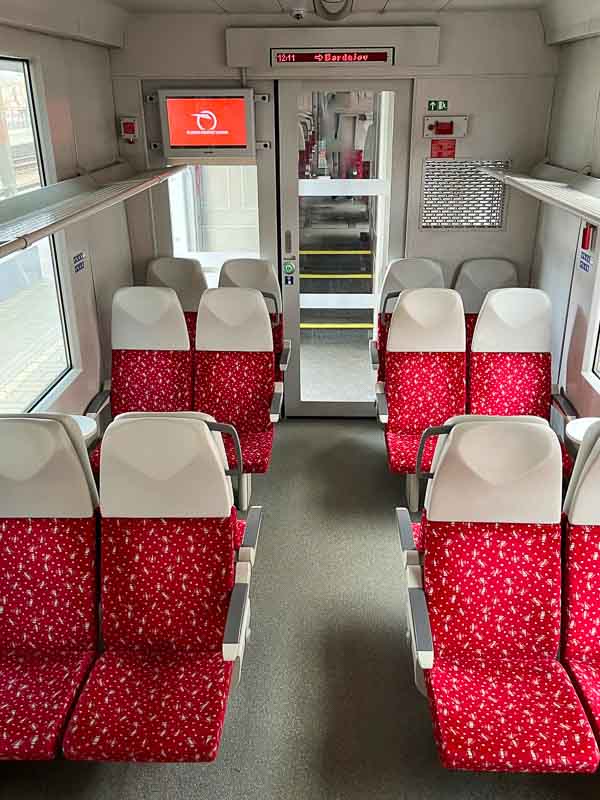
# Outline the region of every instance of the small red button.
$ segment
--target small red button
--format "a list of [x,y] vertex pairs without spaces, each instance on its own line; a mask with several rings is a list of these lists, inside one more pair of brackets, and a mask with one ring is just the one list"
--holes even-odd
[[454,133],[454,121],[442,121],[438,120],[435,124],[435,131],[436,135],[444,136],[446,135],[451,137]]

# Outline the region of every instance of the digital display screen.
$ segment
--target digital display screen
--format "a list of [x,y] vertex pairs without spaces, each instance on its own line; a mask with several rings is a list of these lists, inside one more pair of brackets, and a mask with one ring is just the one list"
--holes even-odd
[[170,148],[203,149],[245,148],[248,144],[246,98],[242,96],[222,97],[166,97],[166,112],[169,136]]
[[320,64],[381,63],[393,63],[393,54],[389,49],[378,51],[351,50],[345,51],[324,50],[314,51],[303,50],[285,51],[275,51],[272,55],[272,64],[281,64],[307,63]]

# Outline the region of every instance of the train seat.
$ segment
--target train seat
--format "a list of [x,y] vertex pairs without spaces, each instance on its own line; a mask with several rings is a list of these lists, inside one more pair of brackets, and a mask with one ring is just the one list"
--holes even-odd
[[249,626],[249,582],[237,580],[234,547],[236,517],[231,484],[223,468],[223,457],[209,428],[202,419],[149,416],[145,418],[118,418],[108,428],[104,440],[101,473],[102,555],[102,629],[105,651],[91,671],[64,736],[64,754],[72,760],[193,762],[214,760],[218,753],[234,666],[241,665]]
[[404,258],[391,261],[386,271],[381,289],[378,313],[378,329],[376,341],[371,341],[372,366],[377,372],[377,381],[385,381],[385,358],[388,330],[391,320],[393,307],[399,292],[409,289],[426,288],[444,288],[445,284],[443,271],[441,265],[432,259],[422,258]]
[[269,260],[257,258],[236,258],[225,261],[219,273],[219,287],[231,287],[256,289],[262,293],[268,303],[272,304],[274,310],[270,312],[273,334],[273,346],[276,362],[276,380],[282,381],[282,375],[287,369],[291,352],[291,342],[284,339],[284,320],[281,290],[275,269]]
[[566,664],[584,701],[597,737],[600,741],[600,606],[598,598],[600,591],[600,569],[598,557],[600,550],[600,423],[596,423],[586,433],[578,454],[572,478],[565,501],[564,516],[566,531],[565,600],[566,609],[563,655]]
[[561,618],[561,504],[562,474],[559,441],[549,426],[505,421],[464,423],[452,429],[432,480],[424,565],[424,589],[409,589],[414,652],[424,670],[438,752],[443,765],[449,769],[513,772],[595,772],[600,756],[593,733],[569,676],[557,659]]
[[[111,334],[112,350],[112,371],[109,391],[105,390],[92,401],[86,413],[99,414],[104,406],[110,402],[112,417],[131,411],[149,411],[160,412],[192,410],[192,355],[183,312],[175,290],[163,287],[127,287],[118,290],[113,297]],[[101,442],[89,454],[95,474],[99,474]]]
[[[0,503],[2,508],[0,522],[0,760],[50,760],[57,756],[66,719],[78,691],[95,657],[97,640],[95,551],[97,493],[89,472],[83,439],[75,424],[70,431],[58,418],[21,416],[0,418]],[[78,434],[80,439],[76,448],[73,440]]]
[[[377,396],[380,422],[384,423],[389,467],[395,473],[414,474],[421,435],[427,428],[443,424],[448,418],[465,412],[465,340],[464,317],[460,296],[451,289],[417,289],[404,291],[400,296],[392,316],[388,335],[386,359],[386,379],[383,389]],[[431,465],[435,444],[433,439],[427,443],[423,463],[425,470]]]
[[502,416],[531,415],[549,419],[552,393],[551,372],[551,302],[542,290],[525,288],[510,288],[489,292],[484,302],[475,329],[470,360],[470,411],[474,414],[498,415]]
[[208,287],[206,277],[199,261],[191,258],[173,257],[161,257],[149,261],[147,272],[147,285],[151,286],[171,288],[176,292],[183,310],[190,342],[190,349],[193,350],[195,339],[197,311],[201,296]]
[[[199,307],[195,357],[194,386],[194,409],[213,415],[216,420],[233,425],[239,434],[245,473],[265,473],[269,466],[274,435],[273,422],[278,422],[284,390],[280,383],[276,384],[272,333],[268,310],[262,294],[257,289],[239,288],[219,288],[209,290],[204,294]],[[229,464],[234,467],[237,459],[230,440],[226,436],[225,443]]]
[[518,275],[516,266],[511,260],[495,258],[479,258],[467,260],[460,265],[454,286],[461,296],[465,310],[465,318],[467,337],[467,353],[469,353],[478,316],[488,291],[518,286]]

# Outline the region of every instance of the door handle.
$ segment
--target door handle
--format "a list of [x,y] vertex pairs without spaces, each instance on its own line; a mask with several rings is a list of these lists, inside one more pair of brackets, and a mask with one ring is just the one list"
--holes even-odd
[[286,230],[284,237],[284,246],[286,254],[292,254],[292,234],[291,230]]

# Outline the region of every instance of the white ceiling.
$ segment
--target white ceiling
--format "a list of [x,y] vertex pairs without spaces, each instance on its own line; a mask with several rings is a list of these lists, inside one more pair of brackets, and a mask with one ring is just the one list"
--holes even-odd
[[[312,7],[312,0],[111,0],[112,3],[133,12],[144,13],[158,12],[163,13],[171,12],[224,13],[246,14],[279,13],[291,7],[297,6]],[[545,0],[354,0],[354,12],[426,11],[479,10],[533,8],[538,8],[544,5]]]

